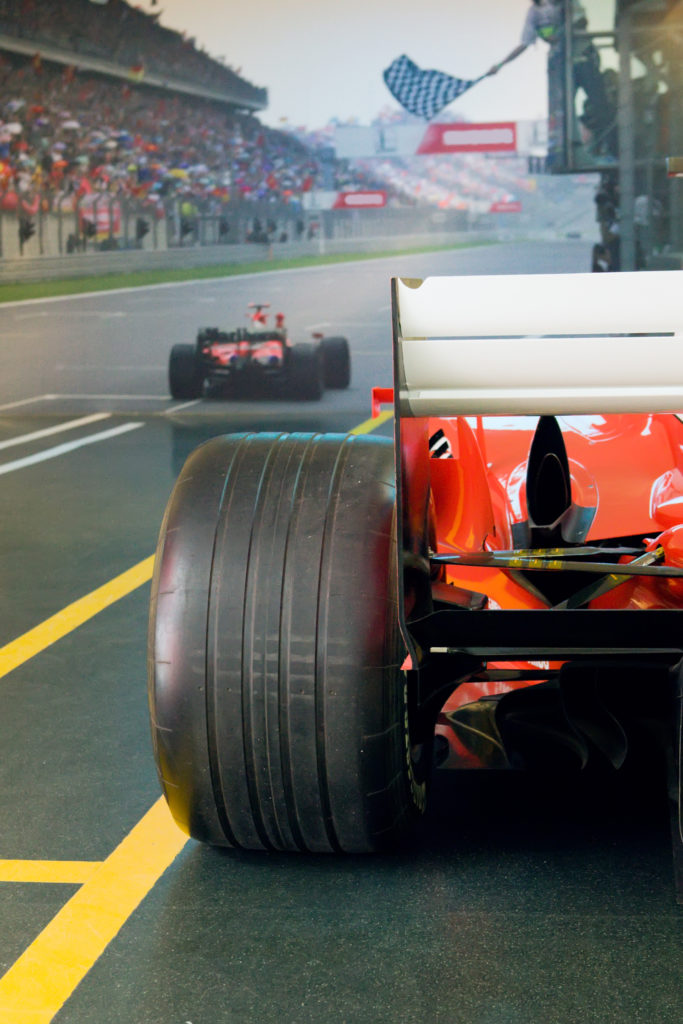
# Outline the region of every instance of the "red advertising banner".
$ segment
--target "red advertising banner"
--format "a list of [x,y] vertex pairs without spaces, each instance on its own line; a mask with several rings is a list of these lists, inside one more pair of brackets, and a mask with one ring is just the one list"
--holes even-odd
[[521,201],[498,201],[491,204],[489,211],[491,213],[520,213],[522,210],[522,205]]
[[111,234],[118,234],[121,230],[121,204],[109,197],[92,193],[82,197],[78,206],[80,230],[84,233],[84,222],[88,222],[94,226],[94,235],[100,241]]
[[499,122],[475,124],[468,123],[440,124],[430,124],[427,129],[417,150],[417,154],[434,154],[480,152],[517,152],[517,122]]
[[337,197],[331,209],[351,209],[378,208],[386,206],[387,200],[387,192],[379,190],[377,191],[366,191],[344,192],[338,193]]

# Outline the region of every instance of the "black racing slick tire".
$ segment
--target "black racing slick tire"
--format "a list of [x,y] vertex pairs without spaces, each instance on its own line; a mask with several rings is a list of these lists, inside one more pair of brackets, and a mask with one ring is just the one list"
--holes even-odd
[[425,803],[425,787],[416,777],[411,756],[407,686],[397,617],[393,448],[389,440],[347,436],[258,434],[217,437],[196,450],[186,462],[167,507],[158,546],[152,591],[149,642],[149,691],[154,752],[162,786],[175,821],[192,837],[210,844],[252,849],[323,852],[367,852],[395,845],[419,817]]
[[343,389],[349,387],[351,376],[351,362],[349,345],[346,337],[328,337],[322,339],[320,343],[321,353],[323,358],[324,378],[325,387],[331,389]]
[[195,345],[187,344],[177,344],[172,347],[169,359],[169,388],[172,398],[179,400],[186,400],[200,397],[202,391],[203,379],[200,369]]
[[293,346],[289,353],[288,364],[288,391],[292,398],[306,400],[321,400],[324,389],[324,377],[322,356],[318,346],[307,343],[301,343]]

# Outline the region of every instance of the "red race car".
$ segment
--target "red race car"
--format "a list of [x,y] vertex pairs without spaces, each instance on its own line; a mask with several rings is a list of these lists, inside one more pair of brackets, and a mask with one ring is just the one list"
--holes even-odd
[[680,882],[681,666],[683,651],[683,426],[683,271],[641,274],[431,278],[393,280],[394,386],[373,396],[394,403],[395,441],[371,436],[246,434],[213,439],[190,456],[168,505],[157,552],[151,611],[149,676],[155,756],[171,811],[182,828],[204,842],[254,849],[330,851],[376,851],[399,841],[425,811],[432,769],[582,767],[595,758],[620,769],[645,729],[658,736],[669,763],[669,790],[675,812],[674,847]]
[[178,400],[189,400],[201,397],[205,386],[221,386],[238,394],[264,393],[297,399],[320,400],[324,388],[339,389],[349,387],[351,368],[349,345],[346,338],[313,334],[313,342],[292,344],[286,332],[284,314],[276,313],[274,327],[268,327],[268,303],[250,303],[249,327],[226,331],[213,327],[199,329],[195,345],[179,344],[173,346],[169,360],[169,386],[172,397]]

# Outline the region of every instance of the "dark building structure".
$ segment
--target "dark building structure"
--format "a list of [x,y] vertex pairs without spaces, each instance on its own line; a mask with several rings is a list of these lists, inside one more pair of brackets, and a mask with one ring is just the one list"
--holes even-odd
[[683,179],[674,175],[675,158],[683,156],[683,0],[564,0],[559,0],[561,28],[550,45],[548,63],[549,115],[548,169],[553,173],[599,172],[601,182],[596,197],[596,216],[601,229],[603,251],[598,269],[622,269],[680,267],[683,253]]

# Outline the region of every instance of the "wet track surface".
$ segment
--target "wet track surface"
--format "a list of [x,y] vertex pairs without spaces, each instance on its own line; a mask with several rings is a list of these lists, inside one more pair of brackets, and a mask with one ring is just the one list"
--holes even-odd
[[[392,856],[331,858],[216,851],[189,841],[150,874],[108,938],[105,919],[126,904],[125,879],[102,870],[160,797],[147,722],[145,663],[149,560],[169,492],[188,452],[211,435],[246,430],[346,431],[368,419],[370,386],[390,384],[390,274],[582,271],[589,266],[589,244],[562,246],[496,247],[16,305],[3,309],[0,397],[0,656],[0,822],[0,1021],[12,1024],[54,1020],[61,1024],[213,1024],[248,1022],[501,1024],[567,1022],[678,1022],[682,989],[682,914],[674,902],[667,810],[661,773],[640,767],[621,778],[529,776],[481,773],[438,775],[424,831],[411,847]],[[348,336],[352,348],[353,384],[346,392],[327,392],[320,403],[220,401],[173,403],[167,395],[166,366],[171,344],[193,340],[198,325],[238,325],[249,301],[267,301],[287,315],[291,337],[303,340],[313,330]],[[77,624],[74,605],[137,565],[143,579]],[[47,955],[38,938],[49,927],[59,975],[71,978],[61,989],[45,977]],[[62,612],[67,625],[53,642],[31,641],[36,628]],[[141,875],[156,843],[154,828],[133,850]],[[79,894],[91,895],[96,908],[88,919],[68,916]],[[42,880],[28,881],[34,862],[47,862]]]

